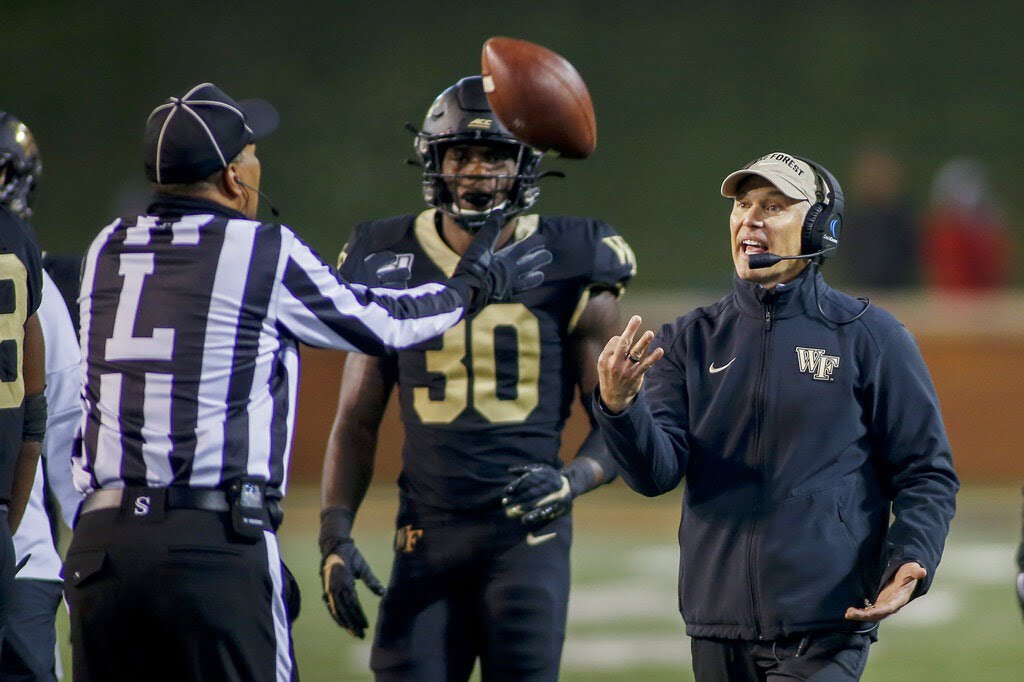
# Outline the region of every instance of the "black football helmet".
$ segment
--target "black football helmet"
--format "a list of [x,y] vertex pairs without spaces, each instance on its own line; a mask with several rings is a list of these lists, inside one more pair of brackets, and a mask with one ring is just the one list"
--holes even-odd
[[[541,190],[536,185],[542,153],[518,140],[498,119],[488,103],[480,75],[463,78],[440,94],[429,108],[421,130],[416,135],[415,148],[423,169],[422,186],[425,203],[452,216],[467,230],[474,232],[481,227],[493,210],[501,209],[506,217],[512,217],[529,209],[538,199]],[[458,177],[470,177],[442,174],[442,162],[445,152],[449,147],[462,144],[474,144],[506,146],[517,161],[516,172],[513,176],[485,176],[494,179],[513,178],[515,181],[505,200],[500,205],[485,205],[476,210],[462,208],[452,195],[448,184]]]
[[7,205],[19,218],[28,219],[31,215],[31,197],[42,171],[42,165],[35,139],[28,127],[13,115],[0,111],[0,204]]

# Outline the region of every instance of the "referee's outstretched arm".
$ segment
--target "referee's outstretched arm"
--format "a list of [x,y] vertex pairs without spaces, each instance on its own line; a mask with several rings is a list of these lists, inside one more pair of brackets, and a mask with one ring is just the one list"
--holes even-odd
[[507,300],[519,292],[536,286],[544,280],[539,269],[551,261],[551,254],[543,248],[543,241],[531,237],[495,254],[492,247],[503,222],[499,219],[479,231],[457,267],[453,277],[442,283],[430,283],[409,289],[371,288],[349,282],[323,261],[289,229],[282,226],[282,247],[288,254],[278,295],[278,320],[303,343],[379,355],[392,348],[404,348],[437,336],[460,321],[471,306],[479,308],[493,301]]

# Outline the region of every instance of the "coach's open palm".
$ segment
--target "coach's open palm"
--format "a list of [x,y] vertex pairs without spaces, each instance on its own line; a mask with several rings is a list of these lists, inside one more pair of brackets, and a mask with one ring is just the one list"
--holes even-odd
[[852,607],[847,609],[845,618],[849,620],[869,622],[877,622],[897,612],[910,601],[919,581],[927,577],[927,570],[916,562],[909,562],[902,565],[887,585],[881,590],[874,604],[861,608]]
[[361,579],[371,591],[381,597],[386,589],[371,570],[352,540],[348,539],[323,556],[321,568],[321,575],[323,582],[323,598],[331,615],[339,625],[360,639],[364,638],[368,623],[356,591],[356,580]]
[[645,373],[664,355],[664,349],[658,348],[648,354],[648,350],[655,336],[653,331],[645,331],[634,345],[634,337],[642,322],[642,317],[632,316],[622,334],[610,338],[598,359],[599,385],[601,400],[609,411],[616,413],[623,411],[630,405],[642,386]]

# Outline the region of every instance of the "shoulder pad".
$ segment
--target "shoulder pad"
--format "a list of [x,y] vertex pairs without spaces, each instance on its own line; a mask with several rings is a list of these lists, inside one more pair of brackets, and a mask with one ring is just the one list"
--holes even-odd
[[620,293],[637,271],[637,263],[635,255],[628,243],[612,226],[602,222],[593,222],[592,235],[594,242],[594,254],[593,269],[591,275],[592,287],[607,288]]
[[406,215],[379,220],[363,222],[356,225],[350,238],[343,247],[338,259],[338,270],[351,281],[362,282],[365,276],[361,268],[363,260],[368,255],[379,251],[392,249],[411,229],[415,220],[415,215]]

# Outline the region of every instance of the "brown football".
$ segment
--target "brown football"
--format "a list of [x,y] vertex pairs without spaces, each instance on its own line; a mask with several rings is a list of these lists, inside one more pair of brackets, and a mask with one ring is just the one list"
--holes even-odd
[[569,61],[547,48],[527,41],[505,37],[492,37],[484,43],[481,57],[483,82],[487,98],[496,116],[518,139],[540,150],[555,152],[564,157],[579,159],[589,157],[596,148],[596,119],[590,94],[581,76]]

